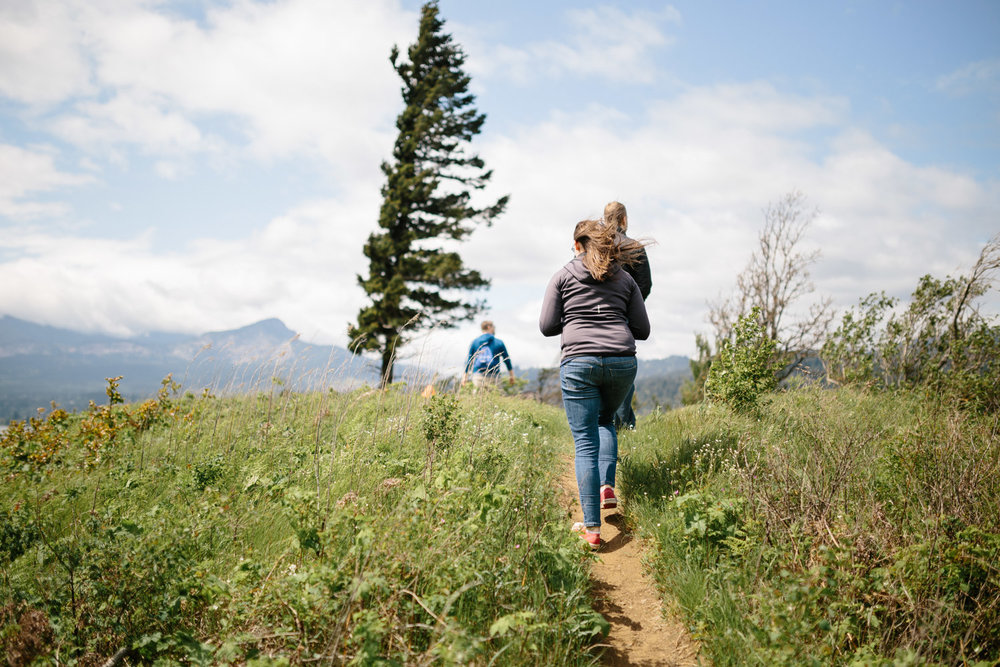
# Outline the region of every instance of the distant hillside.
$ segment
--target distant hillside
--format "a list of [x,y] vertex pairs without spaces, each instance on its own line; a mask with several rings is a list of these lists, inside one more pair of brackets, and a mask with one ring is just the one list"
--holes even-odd
[[685,381],[692,379],[690,360],[687,356],[673,355],[663,359],[640,359],[635,383],[637,413],[646,414],[658,408],[675,408],[681,406],[680,389]]
[[680,374],[690,376],[690,360],[688,357],[679,355],[672,355],[662,359],[648,359],[640,357],[638,361],[637,376],[637,380],[648,378],[662,377],[668,375]]
[[[278,319],[268,319],[239,329],[194,335],[156,333],[130,338],[84,333],[37,324],[9,316],[0,316],[0,425],[34,416],[39,407],[48,408],[52,400],[69,411],[85,409],[91,400],[100,405],[107,402],[105,377],[124,376],[119,387],[127,401],[141,400],[154,395],[167,373],[187,391],[199,393],[206,387],[214,393],[269,388],[273,382],[298,391],[329,388],[342,389],[378,382],[378,367],[340,347],[305,343]],[[676,355],[663,359],[640,359],[636,383],[636,399],[640,413],[650,412],[657,406],[679,406],[679,387],[690,375],[688,358]],[[539,391],[538,380],[544,368],[515,369],[518,376],[529,380],[527,390],[546,397],[549,402],[558,403],[558,375],[546,377],[547,387]],[[404,380],[410,375],[428,376],[426,372],[400,365],[396,376]]]
[[235,330],[206,333],[198,336],[161,333],[126,339],[98,334],[89,334],[36,324],[5,315],[0,318],[0,424],[34,415],[38,407],[48,407],[52,400],[70,411],[86,408],[90,401],[107,402],[105,377],[123,376],[120,387],[126,400],[139,400],[154,395],[168,373],[186,389],[197,393],[206,387],[215,392],[267,387],[275,378],[285,386],[300,390],[325,387],[343,388],[376,381],[379,371],[341,347],[308,344],[302,341],[278,319],[270,319]]

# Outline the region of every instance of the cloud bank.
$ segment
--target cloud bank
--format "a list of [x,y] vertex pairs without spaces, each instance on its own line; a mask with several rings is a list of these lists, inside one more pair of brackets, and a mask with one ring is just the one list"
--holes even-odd
[[[400,86],[386,60],[391,44],[407,45],[415,36],[416,14],[388,0],[363,3],[296,0],[262,3],[243,0],[184,16],[161,2],[68,2],[7,4],[0,11],[0,92],[19,130],[0,133],[0,312],[48,324],[127,335],[152,330],[199,332],[240,326],[278,316],[309,341],[346,344],[346,326],[365,299],[354,277],[367,269],[361,246],[374,227],[380,201],[378,163],[390,155]],[[479,87],[517,94],[523,86],[615,80],[649,88],[642,103],[626,108],[586,92],[565,104],[489,128],[475,145],[495,174],[488,196],[511,193],[509,212],[491,228],[478,230],[462,250],[468,264],[493,278],[489,313],[518,365],[551,365],[558,356],[558,340],[540,338],[536,322],[542,291],[552,273],[569,259],[571,227],[615,199],[628,205],[632,233],[649,238],[654,287],[648,303],[654,334],[639,350],[646,357],[694,353],[694,331],[705,331],[706,302],[728,292],[751,253],[766,205],[797,189],[820,211],[805,241],[823,253],[812,272],[817,292],[844,308],[873,290],[905,297],[922,274],[953,274],[972,263],[981,245],[997,231],[1000,185],[953,166],[908,162],[855,120],[850,98],[830,92],[806,94],[765,79],[656,86],[663,78],[677,79],[656,58],[670,49],[683,18],[672,7],[657,13],[598,6],[568,12],[566,34],[540,41],[478,44],[469,61]],[[218,179],[251,166],[271,178],[292,163],[316,165],[328,175],[328,195],[287,196],[281,213],[255,220],[241,238],[220,239],[211,219],[181,220],[187,241],[171,250],[158,245],[158,231],[138,218],[125,234],[75,231],[74,195],[91,187],[116,192],[111,174],[144,164],[162,181],[183,182],[201,164]],[[436,331],[412,349],[446,368],[456,368],[478,327],[472,322],[453,331]],[[989,62],[941,76],[940,90],[955,91],[994,72]],[[602,52],[589,47],[599,35],[608,45]]]

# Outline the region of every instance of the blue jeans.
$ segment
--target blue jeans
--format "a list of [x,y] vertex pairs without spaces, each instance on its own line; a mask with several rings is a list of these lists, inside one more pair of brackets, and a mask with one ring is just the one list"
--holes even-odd
[[560,367],[560,378],[563,401],[568,421],[575,443],[575,469],[585,526],[601,526],[599,487],[605,484],[614,486],[617,457],[617,436],[613,417],[631,387],[636,373],[636,357],[612,357],[578,356],[564,359]]
[[636,416],[632,407],[632,400],[635,389],[634,382],[629,388],[628,392],[616,412],[614,422],[616,429],[634,429],[636,424]]

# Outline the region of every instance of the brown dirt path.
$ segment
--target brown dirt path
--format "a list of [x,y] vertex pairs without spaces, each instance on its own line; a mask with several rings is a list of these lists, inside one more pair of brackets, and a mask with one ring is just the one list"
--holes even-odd
[[[684,667],[709,664],[703,656],[699,656],[700,649],[679,619],[665,618],[655,583],[644,573],[641,561],[642,545],[626,528],[623,516],[616,510],[602,510],[602,538],[605,543],[597,553],[600,560],[592,564],[591,573],[596,608],[612,626],[599,664],[615,667],[638,666]],[[572,459],[563,466],[564,473],[559,480],[568,519],[567,527],[582,519]]]

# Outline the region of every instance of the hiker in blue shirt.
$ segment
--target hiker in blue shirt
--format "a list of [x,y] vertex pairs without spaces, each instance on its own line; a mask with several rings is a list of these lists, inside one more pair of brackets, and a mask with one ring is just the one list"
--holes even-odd
[[461,383],[464,387],[470,374],[474,387],[479,387],[497,382],[501,371],[501,362],[505,364],[509,375],[509,382],[512,386],[515,381],[511,360],[503,341],[495,337],[495,328],[493,322],[488,320],[481,323],[482,334],[472,341]]

